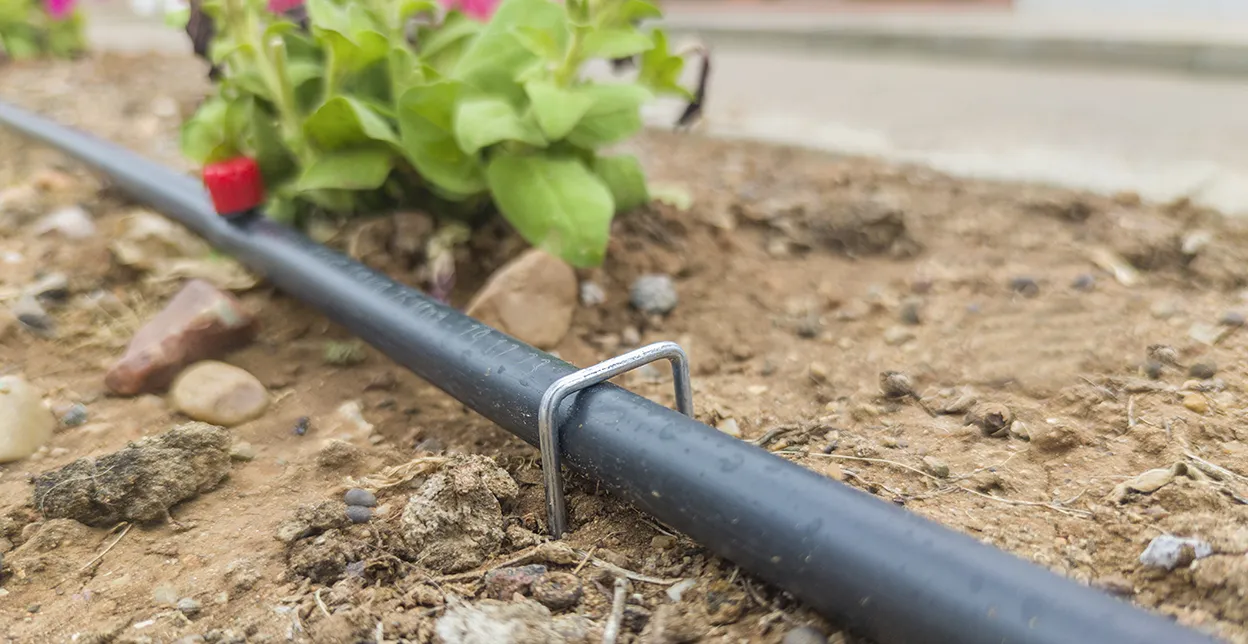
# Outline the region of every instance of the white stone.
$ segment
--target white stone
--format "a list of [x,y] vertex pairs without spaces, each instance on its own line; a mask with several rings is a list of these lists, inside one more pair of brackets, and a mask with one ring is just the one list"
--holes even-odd
[[56,426],[56,420],[52,413],[43,403],[41,393],[19,376],[0,376],[0,463],[7,463],[25,458],[33,454],[51,438]]

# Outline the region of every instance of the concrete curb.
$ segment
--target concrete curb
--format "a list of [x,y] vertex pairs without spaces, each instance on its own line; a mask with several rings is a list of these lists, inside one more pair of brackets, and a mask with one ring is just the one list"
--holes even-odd
[[927,24],[916,22],[912,24],[854,20],[833,22],[826,16],[812,16],[810,20],[760,21],[753,25],[739,24],[746,20],[724,20],[692,14],[668,17],[663,24],[674,34],[699,37],[711,45],[853,53],[970,60],[1025,65],[1091,66],[1134,69],[1198,75],[1239,77],[1248,76],[1248,35],[1237,42],[1231,38],[1204,39],[1198,36],[1134,32],[1097,34],[1084,30],[1066,36],[1057,29],[969,28],[956,24],[942,25],[939,19]]

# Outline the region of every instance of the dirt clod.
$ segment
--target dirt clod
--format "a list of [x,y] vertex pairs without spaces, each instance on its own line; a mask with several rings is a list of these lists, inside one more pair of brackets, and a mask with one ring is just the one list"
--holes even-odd
[[445,614],[436,621],[435,632],[443,644],[567,644],[567,639],[553,627],[552,615],[545,606],[528,599],[510,602],[485,599],[471,604],[459,602],[449,607]]
[[998,437],[1006,434],[1014,419],[1013,412],[1005,405],[998,403],[982,403],[973,407],[966,417],[966,422],[980,428],[985,436]]
[[501,568],[489,571],[484,578],[485,597],[503,600],[509,600],[515,593],[527,594],[534,582],[547,572],[547,567],[540,564],[532,564],[523,566]]
[[60,469],[39,475],[34,482],[33,505],[47,518],[70,518],[88,525],[110,527],[120,521],[150,522],[167,518],[169,507],[215,488],[230,471],[229,434],[223,428],[203,423],[188,423],[174,428],[162,435],[143,439],[115,453],[96,459],[80,459]]
[[557,571],[544,573],[531,585],[531,592],[534,599],[554,611],[566,610],[575,606],[580,602],[583,595],[583,589],[580,579],[571,573]]
[[404,536],[426,567],[444,573],[459,572],[479,565],[498,549],[504,535],[501,501],[512,500],[519,492],[516,482],[490,458],[474,456],[454,456],[441,470],[430,477],[410,499],[402,514],[401,521]]

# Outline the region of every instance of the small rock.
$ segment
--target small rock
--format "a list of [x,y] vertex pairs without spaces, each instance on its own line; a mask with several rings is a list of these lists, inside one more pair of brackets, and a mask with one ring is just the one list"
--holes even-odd
[[57,421],[49,410],[42,403],[42,393],[18,375],[0,376],[0,463],[16,461],[30,456],[51,439],[55,430]]
[[1179,537],[1167,534],[1163,534],[1152,540],[1139,558],[1140,563],[1149,567],[1167,570],[1173,570],[1181,566],[1186,567],[1196,560],[1213,554],[1213,550],[1209,543],[1199,539]]
[[89,213],[80,206],[75,205],[62,208],[54,211],[36,221],[32,227],[32,232],[37,236],[41,236],[51,233],[55,233],[67,239],[74,240],[83,240],[94,236],[97,231],[96,227]]
[[202,280],[190,280],[162,311],[136,333],[123,356],[108,372],[104,383],[115,393],[129,395],[160,390],[166,387],[186,365],[219,356],[250,341],[255,331],[254,320],[237,299]]
[[178,376],[171,388],[171,404],[173,408],[196,420],[226,427],[232,427],[260,417],[268,407],[270,400],[268,392],[256,377],[241,368],[215,361],[204,361],[193,365]]
[[918,298],[908,298],[903,301],[899,310],[899,317],[904,324],[911,325],[920,325],[922,322],[922,311],[923,301]]
[[569,330],[578,299],[578,285],[574,270],[561,260],[537,249],[530,249],[496,271],[471,301],[466,310],[466,314],[539,349],[550,349],[559,343]]
[[1172,299],[1165,299],[1154,302],[1150,307],[1150,312],[1153,317],[1159,320],[1167,320],[1179,314],[1182,310],[1182,303]]
[[655,315],[663,315],[671,312],[678,305],[678,295],[674,284],[670,276],[663,274],[648,274],[640,277],[635,280],[630,290],[630,302],[633,307],[644,313]]
[[295,435],[302,436],[306,434],[310,426],[310,418],[306,416],[302,416],[297,418],[292,430]]
[[162,584],[153,589],[152,598],[154,603],[158,605],[173,606],[178,602],[178,594],[175,588],[171,586]]
[[501,501],[514,499],[520,492],[516,482],[491,459],[476,455],[451,455],[441,470],[429,477],[411,497],[401,516],[401,528],[407,544],[416,552],[424,567],[442,573],[460,572],[479,565],[499,548],[504,534]]
[[702,618],[695,613],[675,605],[664,605],[657,608],[651,623],[653,638],[646,638],[644,634],[639,641],[652,642],[659,644],[687,644],[700,641],[708,634],[710,627]]
[[44,275],[26,287],[23,292],[36,298],[41,304],[55,307],[66,303],[70,297],[69,280],[63,273],[56,272]]
[[914,390],[913,382],[907,374],[896,371],[886,371],[879,374],[879,384],[881,392],[885,398],[895,399],[902,398],[919,398]]
[[348,519],[353,523],[357,524],[366,523],[370,521],[372,517],[372,511],[370,507],[355,505],[347,505],[345,513]]
[[222,428],[202,423],[190,423],[173,428],[164,434],[141,439],[114,453],[96,459],[82,458],[60,469],[41,474],[34,479],[33,504],[48,518],[68,518],[92,526],[112,526],[121,521],[150,522],[167,518],[169,507],[213,489],[225,478],[230,468],[229,433]]
[[782,644],[827,644],[828,640],[821,632],[814,628],[809,626],[802,626],[789,631],[782,640]]
[[461,644],[556,644],[567,641],[553,628],[553,620],[549,609],[532,600],[506,601],[483,599],[468,605],[458,601],[448,605],[447,611],[434,623],[434,631],[441,642]]
[[351,366],[364,362],[367,357],[367,352],[363,343],[357,340],[351,340],[342,342],[331,341],[324,344],[323,363],[334,366]]
[[1222,325],[1232,327],[1240,327],[1245,325],[1245,316],[1243,313],[1236,311],[1228,311],[1220,318],[1219,323]]
[[741,431],[738,422],[733,418],[728,418],[720,421],[716,426],[718,430],[724,433],[737,438],[741,438]]
[[347,423],[356,434],[365,435],[371,434],[375,428],[373,424],[367,421],[363,415],[363,407],[359,401],[353,400],[344,403],[337,408],[336,412],[337,416]]
[[56,336],[56,325],[36,296],[31,293],[23,293],[12,305],[10,311],[23,328],[34,335],[44,338],[50,338]]
[[677,603],[681,602],[685,592],[693,588],[697,583],[695,579],[685,579],[670,586],[665,592],[668,598],[673,602]]
[[675,547],[677,543],[677,539],[675,537],[668,535],[656,535],[651,542],[652,547],[662,550],[667,550]]
[[1004,405],[997,403],[983,403],[976,406],[967,414],[966,421],[981,428],[985,436],[1003,436],[1012,424],[1014,419],[1012,411]]
[[1188,335],[1191,339],[1206,345],[1213,345],[1217,343],[1228,330],[1226,329],[1221,329],[1214,325],[1199,322],[1194,324],[1189,328]]
[[514,594],[528,594],[530,588],[547,570],[546,565],[533,564],[522,566],[499,568],[487,572],[483,579],[485,596],[491,598],[503,600],[510,600]]
[[1203,395],[1199,393],[1190,393],[1183,397],[1183,405],[1189,410],[1202,415],[1208,411],[1208,399]]
[[812,313],[800,318],[794,328],[795,334],[802,338],[810,339],[818,337],[822,330],[822,322],[818,314]]
[[241,441],[234,444],[230,450],[230,456],[233,461],[249,462],[255,459],[257,455],[256,449],[249,442]]
[[581,304],[586,307],[596,307],[606,302],[606,294],[602,287],[595,282],[586,280],[580,284],[579,297]]
[[1217,372],[1216,364],[1211,361],[1205,361],[1192,364],[1189,369],[1189,376],[1202,380],[1207,380],[1213,378]]
[[375,507],[377,503],[377,499],[374,493],[361,488],[351,488],[344,493],[344,501],[347,505],[352,506]]
[[924,471],[938,478],[947,478],[950,474],[950,469],[948,465],[942,461],[932,456],[925,456],[922,460]]
[[532,583],[531,592],[534,599],[551,609],[557,611],[570,609],[578,604],[583,596],[583,589],[580,579],[573,574],[566,572],[547,572]]
[[195,618],[200,612],[202,607],[199,601],[189,597],[185,597],[177,601],[177,609],[184,615],[189,618]]
[[1163,364],[1154,360],[1149,360],[1142,365],[1141,370],[1148,379],[1156,380],[1160,378],[1164,369]]
[[1029,441],[1031,438],[1029,430],[1026,424],[1016,419],[1010,426],[1009,431],[1010,436],[1023,441]]
[[89,414],[86,406],[80,403],[74,403],[67,408],[61,415],[59,419],[60,424],[65,427],[76,427],[85,424],[89,418]]
[[828,384],[830,376],[830,370],[825,364],[817,362],[813,362],[808,365],[808,373],[812,381],[818,384]]
[[884,342],[890,346],[898,346],[906,343],[916,338],[916,334],[909,328],[902,326],[894,326],[887,329],[883,336]]
[[1037,282],[1033,278],[1022,276],[1011,279],[1009,284],[1012,291],[1025,297],[1030,298],[1038,296],[1040,292],[1040,288]]
[[1071,283],[1071,287],[1076,290],[1086,292],[1094,290],[1096,283],[1096,279],[1094,275],[1088,273],[1084,273],[1077,276]]
[[641,342],[641,336],[640,332],[636,327],[628,326],[621,331],[621,341],[625,347],[633,347],[638,346]]
[[363,457],[363,453],[361,449],[353,444],[339,439],[329,439],[318,452],[316,460],[319,467],[326,469],[335,469],[353,466],[361,461]]

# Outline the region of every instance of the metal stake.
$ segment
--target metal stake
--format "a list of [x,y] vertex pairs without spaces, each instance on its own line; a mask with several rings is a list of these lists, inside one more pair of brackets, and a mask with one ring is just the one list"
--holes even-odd
[[538,409],[539,443],[545,487],[549,527],[554,538],[561,539],[567,529],[566,506],[561,469],[561,454],[558,431],[554,416],[559,405],[568,396],[642,366],[663,359],[669,360],[672,365],[677,409],[683,414],[694,417],[689,360],[683,349],[675,342],[665,341],[648,345],[568,375],[554,382],[544,394]]

